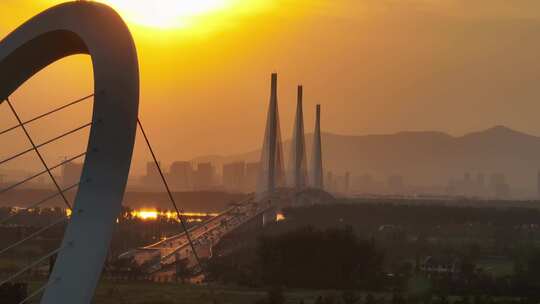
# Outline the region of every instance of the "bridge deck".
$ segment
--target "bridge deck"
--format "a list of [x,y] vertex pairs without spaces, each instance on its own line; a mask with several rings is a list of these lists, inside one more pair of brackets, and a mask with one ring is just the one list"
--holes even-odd
[[[216,244],[227,234],[241,226],[252,219],[262,214],[273,207],[269,201],[263,200],[256,201],[254,195],[253,195],[222,212],[217,216],[189,229],[188,232],[192,239],[196,252],[200,258],[210,258],[212,254],[212,247]],[[185,232],[167,238],[154,244],[140,248],[126,253],[120,256],[120,258],[128,258],[133,257],[137,264],[142,265],[146,265],[146,270],[150,273],[154,273],[167,270],[171,264],[181,260],[187,260],[187,267],[192,268],[198,267],[186,233]]]

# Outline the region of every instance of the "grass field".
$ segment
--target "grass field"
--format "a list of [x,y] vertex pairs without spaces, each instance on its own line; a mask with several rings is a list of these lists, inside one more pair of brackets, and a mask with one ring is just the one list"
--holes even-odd
[[[252,304],[261,299],[266,298],[267,294],[266,290],[249,289],[234,287],[212,286],[200,286],[169,283],[168,284],[147,282],[115,282],[102,280],[96,292],[93,304],[193,304],[212,304],[216,303],[223,304]],[[302,299],[306,304],[313,303],[318,296],[330,292],[318,292],[302,290],[288,291],[284,293],[287,303],[293,304],[298,304]],[[43,285],[43,282],[31,282],[29,293]],[[38,303],[37,298],[27,303]]]
[[[210,286],[201,286],[169,283],[135,282],[115,282],[102,280],[99,285],[92,304],[254,304],[263,299],[267,299],[267,291],[260,289],[250,289],[238,287]],[[342,303],[340,300],[342,293],[338,291],[326,290],[288,290],[283,293],[286,304],[313,304],[319,296],[325,297],[329,296],[338,301],[334,303]],[[377,303],[391,303],[392,293],[370,293],[377,299]],[[31,282],[29,288],[30,293],[42,286],[43,282]],[[493,299],[498,303],[504,303],[508,300],[519,300],[515,298],[502,297]],[[363,300],[367,296],[367,292],[355,291],[356,296]],[[447,299],[452,303],[462,299],[458,296],[451,296]],[[39,297],[24,303],[39,304]]]
[[508,260],[487,259],[483,259],[485,260],[478,261],[477,266],[483,269],[487,272],[492,274],[495,277],[503,277],[507,276],[514,275],[514,265],[512,261]]

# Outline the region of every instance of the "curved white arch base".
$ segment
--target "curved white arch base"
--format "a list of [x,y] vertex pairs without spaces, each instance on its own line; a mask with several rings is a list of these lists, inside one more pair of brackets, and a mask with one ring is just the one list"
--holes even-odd
[[94,70],[94,89],[95,93],[92,125],[81,179],[88,182],[82,183],[77,193],[71,221],[67,228],[57,260],[41,303],[52,304],[85,304],[91,302],[106,257],[114,223],[119,213],[130,167],[135,136],[139,97],[139,76],[136,50],[129,30],[118,14],[106,5],[91,2],[79,1],[62,4],[45,11],[26,22],[0,42],[0,100],[4,100],[23,83],[40,70],[59,59],[75,54],[90,54]]

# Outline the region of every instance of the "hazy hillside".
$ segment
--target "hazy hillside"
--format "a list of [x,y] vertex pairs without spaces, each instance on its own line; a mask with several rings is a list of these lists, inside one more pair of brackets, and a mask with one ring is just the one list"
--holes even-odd
[[[458,137],[439,132],[403,132],[385,135],[346,136],[327,133],[323,134],[323,155],[326,168],[340,175],[349,170],[354,176],[368,173],[379,179],[384,179],[389,175],[398,174],[403,175],[408,183],[428,185],[435,184],[446,184],[449,178],[460,178],[465,172],[478,173],[505,173],[512,187],[525,188],[533,188],[536,184],[536,173],[540,166],[540,137],[533,136],[501,126],[497,126],[483,131],[471,133]],[[256,151],[243,154],[228,156],[209,156],[197,158],[193,161],[212,161],[218,165],[236,160],[258,161],[260,151]],[[284,145],[285,160],[289,158],[289,142],[286,141]],[[312,137],[309,133],[306,138],[309,153],[311,147]]]

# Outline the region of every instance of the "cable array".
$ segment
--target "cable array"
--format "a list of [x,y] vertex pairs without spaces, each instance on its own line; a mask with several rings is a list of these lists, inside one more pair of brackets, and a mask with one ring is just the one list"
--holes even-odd
[[[180,210],[176,202],[161,168],[160,163],[154,152],[153,148],[140,120],[140,118],[137,118],[137,123],[141,132],[143,136],[148,149],[152,157],[154,164],[158,171],[161,178],[163,184],[167,192],[170,201],[176,213],[178,219],[181,225],[182,229],[185,234],[194,257],[199,268],[202,273],[206,272],[203,265],[197,252],[191,235],[184,218],[182,215],[185,211]],[[218,302],[213,288],[211,284],[208,284],[209,291],[214,303]]]
[[197,263],[202,271],[203,269],[202,264],[199,257],[197,253],[190,233],[187,227],[186,221],[182,215],[184,212],[179,209],[173,196],[166,179],[161,168],[158,160],[147,135],[145,131],[139,118],[138,117],[137,122],[143,136],[146,144],[152,157],[154,163],[158,171],[161,178],[163,184],[167,192],[170,201],[177,215],[179,221],[185,234],[189,244],[192,250]]
[[[89,152],[84,152],[68,158],[52,166],[48,165],[39,149],[43,147],[92,126],[92,122],[87,123],[52,138],[41,143],[36,143],[28,131],[27,126],[32,123],[87,100],[89,100],[97,94],[90,94],[69,102],[52,110],[25,121],[22,120],[10,99],[8,97],[5,101],[16,119],[18,124],[1,131],[0,135],[8,133],[17,129],[21,129],[24,133],[32,148],[27,149],[0,161],[0,165],[4,165],[29,153],[34,151],[43,166],[43,170],[21,180],[0,189],[0,195],[4,194],[11,190],[15,189],[43,175],[48,175],[56,190],[54,193],[36,201],[26,204],[27,207],[10,212],[6,217],[0,219],[0,225],[4,225],[19,215],[38,207],[55,198],[60,197],[68,210],[72,210],[72,207],[65,194],[69,191],[89,182],[89,180],[82,180],[62,189],[52,172],[54,170],[62,167],[67,164],[86,156]],[[0,256],[39,236],[54,227],[69,222],[69,218],[66,214],[26,236],[3,248],[0,248]],[[59,247],[34,261],[1,281],[0,286],[13,281],[28,271],[36,267],[47,260],[58,254],[62,248]],[[18,304],[26,303],[44,291],[50,282],[50,281],[34,291]]]
[[[5,188],[0,190],[0,195],[6,192],[26,183],[48,172],[48,170],[44,170],[44,171],[39,172],[21,181],[8,186]],[[63,166],[64,165],[71,162],[83,157],[88,153],[84,152],[73,157],[69,158],[54,166],[48,168],[49,170],[53,170]]]
[[[64,105],[25,121],[22,120],[9,98],[4,100],[17,120],[18,124],[1,131],[0,135],[10,132],[19,128],[23,131],[25,135],[32,147],[0,161],[0,165],[5,164],[22,156],[34,151],[38,157],[44,169],[22,180],[9,185],[0,190],[0,195],[25,184],[43,175],[48,175],[55,187],[56,191],[52,194],[37,201],[29,203],[28,207],[12,212],[7,216],[0,220],[0,225],[5,224],[23,212],[32,210],[55,198],[60,196],[68,209],[71,211],[72,207],[65,195],[66,192],[78,187],[82,184],[90,181],[88,180],[82,180],[72,185],[62,189],[52,173],[52,171],[78,159],[86,156],[88,152],[84,152],[71,157],[53,166],[49,167],[39,149],[47,145],[84,129],[92,126],[92,122],[87,123],[61,134],[42,143],[36,143],[31,136],[26,127],[29,124],[89,99],[96,94],[91,94],[69,102]],[[203,271],[203,265],[197,252],[185,219],[182,215],[184,212],[178,207],[149,139],[140,119],[137,119],[137,123],[157,169],[164,187],[187,239],[198,266],[201,271]],[[9,245],[4,248],[0,248],[0,255],[12,250],[30,240],[35,238],[50,229],[60,224],[69,223],[69,218],[66,216],[44,226],[27,236]],[[44,262],[57,254],[63,248],[59,247],[36,260],[0,282],[0,286],[13,281],[26,272]],[[43,292],[51,281],[49,281],[34,291],[18,304],[26,303]]]

